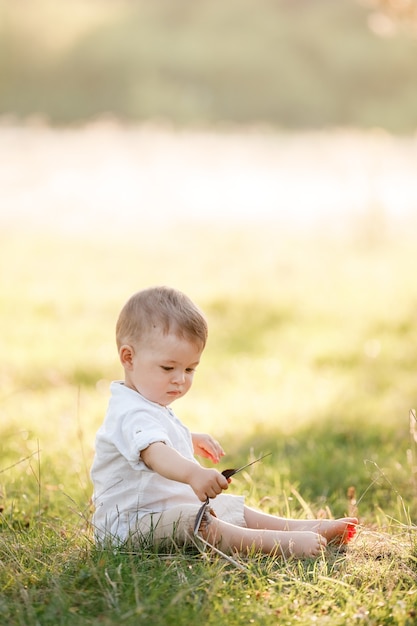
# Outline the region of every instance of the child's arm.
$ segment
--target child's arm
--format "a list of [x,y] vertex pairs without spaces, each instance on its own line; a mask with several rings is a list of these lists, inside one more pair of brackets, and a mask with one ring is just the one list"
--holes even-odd
[[221,457],[225,455],[225,453],[219,442],[209,435],[202,433],[191,433],[194,451],[195,454],[209,459],[214,463],[218,463]]
[[161,442],[157,442],[150,445],[146,449],[141,452],[141,457],[145,464],[152,470],[157,472],[166,478],[184,483],[189,484],[201,501],[205,501],[207,497],[213,498],[228,487],[228,481],[221,473],[214,469],[207,469],[185,458],[174,449]]

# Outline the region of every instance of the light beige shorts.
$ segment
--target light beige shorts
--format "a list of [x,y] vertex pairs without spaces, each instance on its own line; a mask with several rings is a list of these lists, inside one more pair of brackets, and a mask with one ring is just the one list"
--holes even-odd
[[[201,504],[183,504],[175,507],[161,513],[154,513],[143,516],[136,523],[134,528],[130,527],[129,540],[135,542],[150,541],[154,544],[159,544],[167,540],[178,545],[186,545],[193,542],[196,517],[201,508]],[[210,523],[210,514],[228,523],[242,527],[246,527],[244,512],[244,497],[225,494],[221,494],[211,501],[202,520]]]

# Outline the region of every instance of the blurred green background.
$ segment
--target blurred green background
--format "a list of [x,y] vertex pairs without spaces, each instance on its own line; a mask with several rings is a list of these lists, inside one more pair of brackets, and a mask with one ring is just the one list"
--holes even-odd
[[353,0],[183,0],[124,0],[46,1],[1,0],[0,8],[0,114],[26,118],[37,114],[55,125],[84,121],[109,113],[124,121],[167,120],[177,125],[266,124],[279,129],[327,128],[344,126],[360,128],[380,127],[395,133],[415,132],[417,118],[417,40],[411,28],[398,28],[390,18],[376,11],[372,4]]

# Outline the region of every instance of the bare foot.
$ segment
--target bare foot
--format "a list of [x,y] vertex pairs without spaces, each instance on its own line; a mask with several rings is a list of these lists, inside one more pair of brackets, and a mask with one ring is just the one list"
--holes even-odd
[[286,557],[291,557],[291,556],[299,558],[306,557],[314,557],[319,556],[327,545],[327,539],[321,534],[309,531],[279,531],[275,533],[279,543],[275,552],[278,556],[282,555]]
[[312,531],[320,534],[325,537],[328,543],[337,544],[346,544],[353,538],[356,533],[356,527],[359,519],[351,517],[332,520],[306,520],[303,524],[303,529]]

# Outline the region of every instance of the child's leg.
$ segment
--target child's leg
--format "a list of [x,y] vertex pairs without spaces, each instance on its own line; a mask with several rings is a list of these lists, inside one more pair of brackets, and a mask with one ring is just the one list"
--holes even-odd
[[350,540],[355,532],[355,528],[358,523],[357,518],[343,518],[335,520],[299,520],[282,518],[266,514],[251,508],[244,506],[245,518],[248,528],[259,529],[266,529],[291,532],[294,531],[310,531],[322,535],[329,542],[344,543]]
[[252,548],[274,556],[317,557],[327,545],[327,539],[320,534],[310,531],[295,531],[278,530],[267,528],[246,528],[227,523],[217,517],[212,517],[209,523],[200,531],[205,539],[212,544],[227,552],[235,551],[248,553]]

